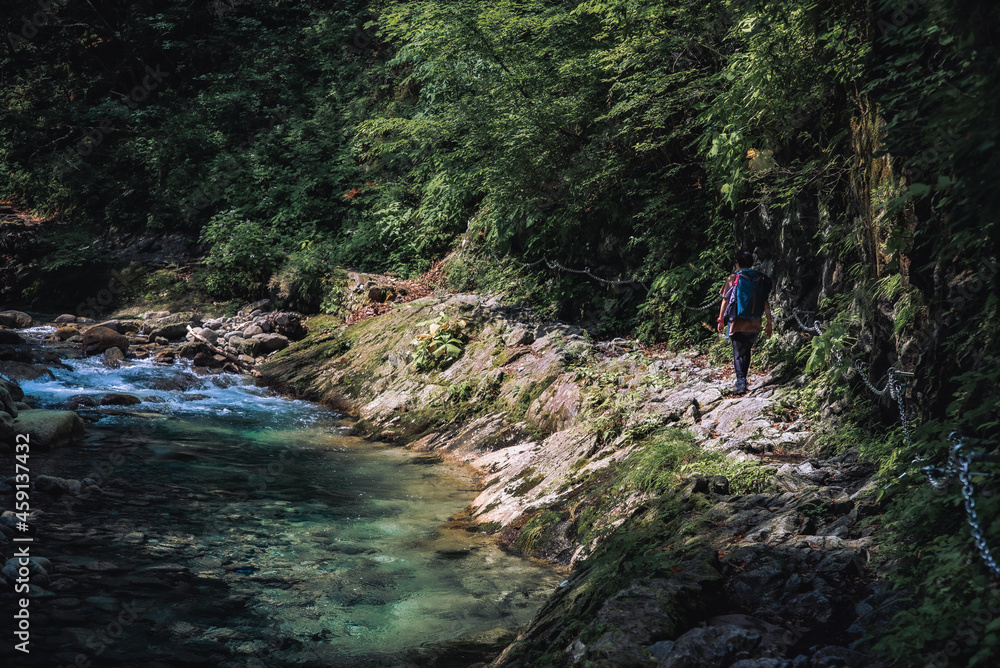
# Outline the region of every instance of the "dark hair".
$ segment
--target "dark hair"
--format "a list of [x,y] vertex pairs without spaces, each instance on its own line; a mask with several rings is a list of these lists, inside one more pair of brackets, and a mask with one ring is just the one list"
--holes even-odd
[[742,268],[747,268],[752,267],[754,261],[752,252],[745,250],[736,251],[735,257],[735,261],[738,266]]

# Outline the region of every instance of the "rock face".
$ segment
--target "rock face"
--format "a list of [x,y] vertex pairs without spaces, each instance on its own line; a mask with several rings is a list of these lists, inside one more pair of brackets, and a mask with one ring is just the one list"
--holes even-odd
[[130,344],[128,340],[124,335],[106,327],[100,326],[96,326],[88,329],[82,334],[82,344],[85,355],[91,355],[100,354],[111,348],[117,348],[123,353],[127,353]]

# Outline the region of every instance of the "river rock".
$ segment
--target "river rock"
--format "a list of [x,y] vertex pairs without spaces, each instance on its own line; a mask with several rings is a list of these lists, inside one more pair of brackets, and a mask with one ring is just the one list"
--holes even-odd
[[103,396],[100,401],[101,405],[125,406],[134,405],[141,403],[142,399],[136,395],[124,393],[108,393]]
[[53,323],[57,325],[63,325],[77,322],[77,316],[70,314],[62,314],[54,319]]
[[29,352],[21,347],[10,346],[6,345],[0,345],[0,361],[13,361],[27,363],[33,363],[35,360]]
[[218,332],[206,327],[195,328],[192,333],[193,334],[199,336],[203,339],[207,340],[210,344],[216,344],[219,338]]
[[24,329],[32,326],[32,319],[28,314],[18,311],[12,310],[0,311],[0,326],[6,327],[12,329]]
[[252,341],[258,341],[258,351],[254,356],[265,354],[282,350],[290,345],[289,339],[279,334],[258,334],[252,337]]
[[8,414],[12,417],[17,417],[19,411],[18,406],[18,402],[7,387],[0,385],[0,409]]
[[20,335],[13,331],[8,329],[0,329],[0,344],[5,345],[19,345],[25,343],[25,341]]
[[307,332],[306,328],[303,324],[301,314],[294,312],[280,312],[271,316],[275,332],[287,337],[291,340],[295,341],[299,340],[305,336]]
[[[105,327],[114,331],[120,334],[125,334],[129,331],[121,320],[110,320],[101,323],[97,326]],[[136,326],[136,330],[138,329]]]
[[21,433],[29,434],[31,447],[41,450],[50,450],[82,439],[85,433],[85,427],[81,418],[73,411],[34,410],[21,411],[14,421],[14,429]]
[[211,368],[223,366],[226,361],[225,357],[205,352],[199,352],[193,359],[192,364],[197,367],[211,367]]
[[145,321],[142,329],[151,341],[159,337],[170,340],[182,339],[187,335],[188,327],[196,327],[201,325],[201,317],[192,312],[181,312],[156,319]]
[[66,341],[71,338],[80,334],[80,330],[78,328],[70,326],[67,326],[58,328],[54,334],[55,338],[62,341]]
[[[14,418],[6,412],[0,412],[0,444],[13,445],[17,442],[17,432],[14,426]],[[4,451],[4,447],[0,447],[0,454]]]
[[[27,566],[29,577],[29,582],[40,587],[47,586],[50,581],[48,573],[37,558],[29,558]],[[13,583],[19,578],[19,569],[24,566],[20,563],[20,559],[15,557],[8,559],[1,572],[5,579]],[[49,562],[46,558],[45,562]],[[49,566],[51,569],[51,562]]]
[[180,347],[179,352],[180,357],[184,359],[195,359],[200,354],[204,354],[208,352],[208,349],[204,343],[197,341],[193,341],[185,344]]
[[63,478],[44,474],[35,476],[33,483],[36,490],[42,492],[54,495],[71,494],[76,494],[80,492],[83,486],[80,480]]
[[109,328],[100,326],[94,326],[83,332],[83,346],[85,355],[91,355],[101,353],[111,348],[118,348],[123,353],[127,353],[130,344],[127,338],[123,335]]
[[173,364],[175,360],[175,352],[167,350],[169,351],[163,351],[156,354],[153,360],[155,364],[166,365]]
[[99,402],[94,398],[88,395],[80,394],[72,396],[67,400],[66,407],[70,410],[75,410],[82,407],[93,407],[97,406]]
[[17,384],[6,379],[0,378],[0,387],[7,391],[15,402],[20,402],[24,400],[24,393],[21,387]]
[[123,352],[119,348],[115,347],[116,348],[110,348],[103,353],[101,362],[106,366],[112,369],[120,368],[121,364],[125,357]]
[[167,341],[182,339],[187,335],[188,327],[192,327],[196,324],[192,321],[180,322],[182,323],[160,325],[160,324],[153,325],[151,329],[146,330],[149,339],[158,343],[160,339]]
[[263,313],[261,312],[270,311],[272,303],[270,299],[264,299],[247,305],[241,312],[245,314],[249,314],[253,315],[255,311]]
[[9,379],[27,381],[32,381],[47,375],[50,379],[55,377],[47,367],[33,363],[17,361],[2,361],[0,364],[0,373]]
[[763,645],[763,639],[759,633],[733,625],[720,625],[693,629],[680,636],[669,653],[659,661],[657,665],[666,668],[701,668],[705,666],[728,666],[741,659],[769,658],[772,654],[771,650]]

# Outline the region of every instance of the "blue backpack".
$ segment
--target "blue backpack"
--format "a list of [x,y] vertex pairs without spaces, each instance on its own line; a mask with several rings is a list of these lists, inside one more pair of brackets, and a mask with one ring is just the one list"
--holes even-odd
[[733,318],[758,318],[763,315],[771,288],[771,279],[766,275],[752,268],[738,270],[735,282],[730,291],[726,296],[729,302],[726,314],[727,321],[731,322]]

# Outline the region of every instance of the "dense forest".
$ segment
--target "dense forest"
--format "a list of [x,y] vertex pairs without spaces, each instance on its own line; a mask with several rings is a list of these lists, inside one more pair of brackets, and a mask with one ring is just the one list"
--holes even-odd
[[[335,268],[344,266],[410,277],[440,266],[450,289],[498,292],[543,316],[582,324],[594,337],[629,336],[649,344],[708,345],[716,292],[737,247],[751,249],[774,281],[780,336],[765,347],[766,358],[792,378],[808,373],[822,404],[842,406],[832,445],[857,448],[882,468],[881,569],[910,604],[878,636],[878,650],[903,665],[944,650],[963,663],[1000,654],[995,584],[971,539],[960,495],[935,493],[919,469],[946,464],[954,431],[975,451],[1000,452],[997,237],[1000,112],[1000,6],[984,0],[676,0],[349,2],[258,0],[162,1],[1,0],[4,42],[0,50],[0,200],[42,222],[3,230],[3,295],[9,305],[73,308],[101,277],[124,272],[134,293],[190,289],[216,300],[272,297],[306,313],[328,310]],[[861,376],[884,378],[888,368],[915,373],[898,402],[866,393]],[[988,545],[1000,545],[1000,503],[980,477],[976,501]]]

